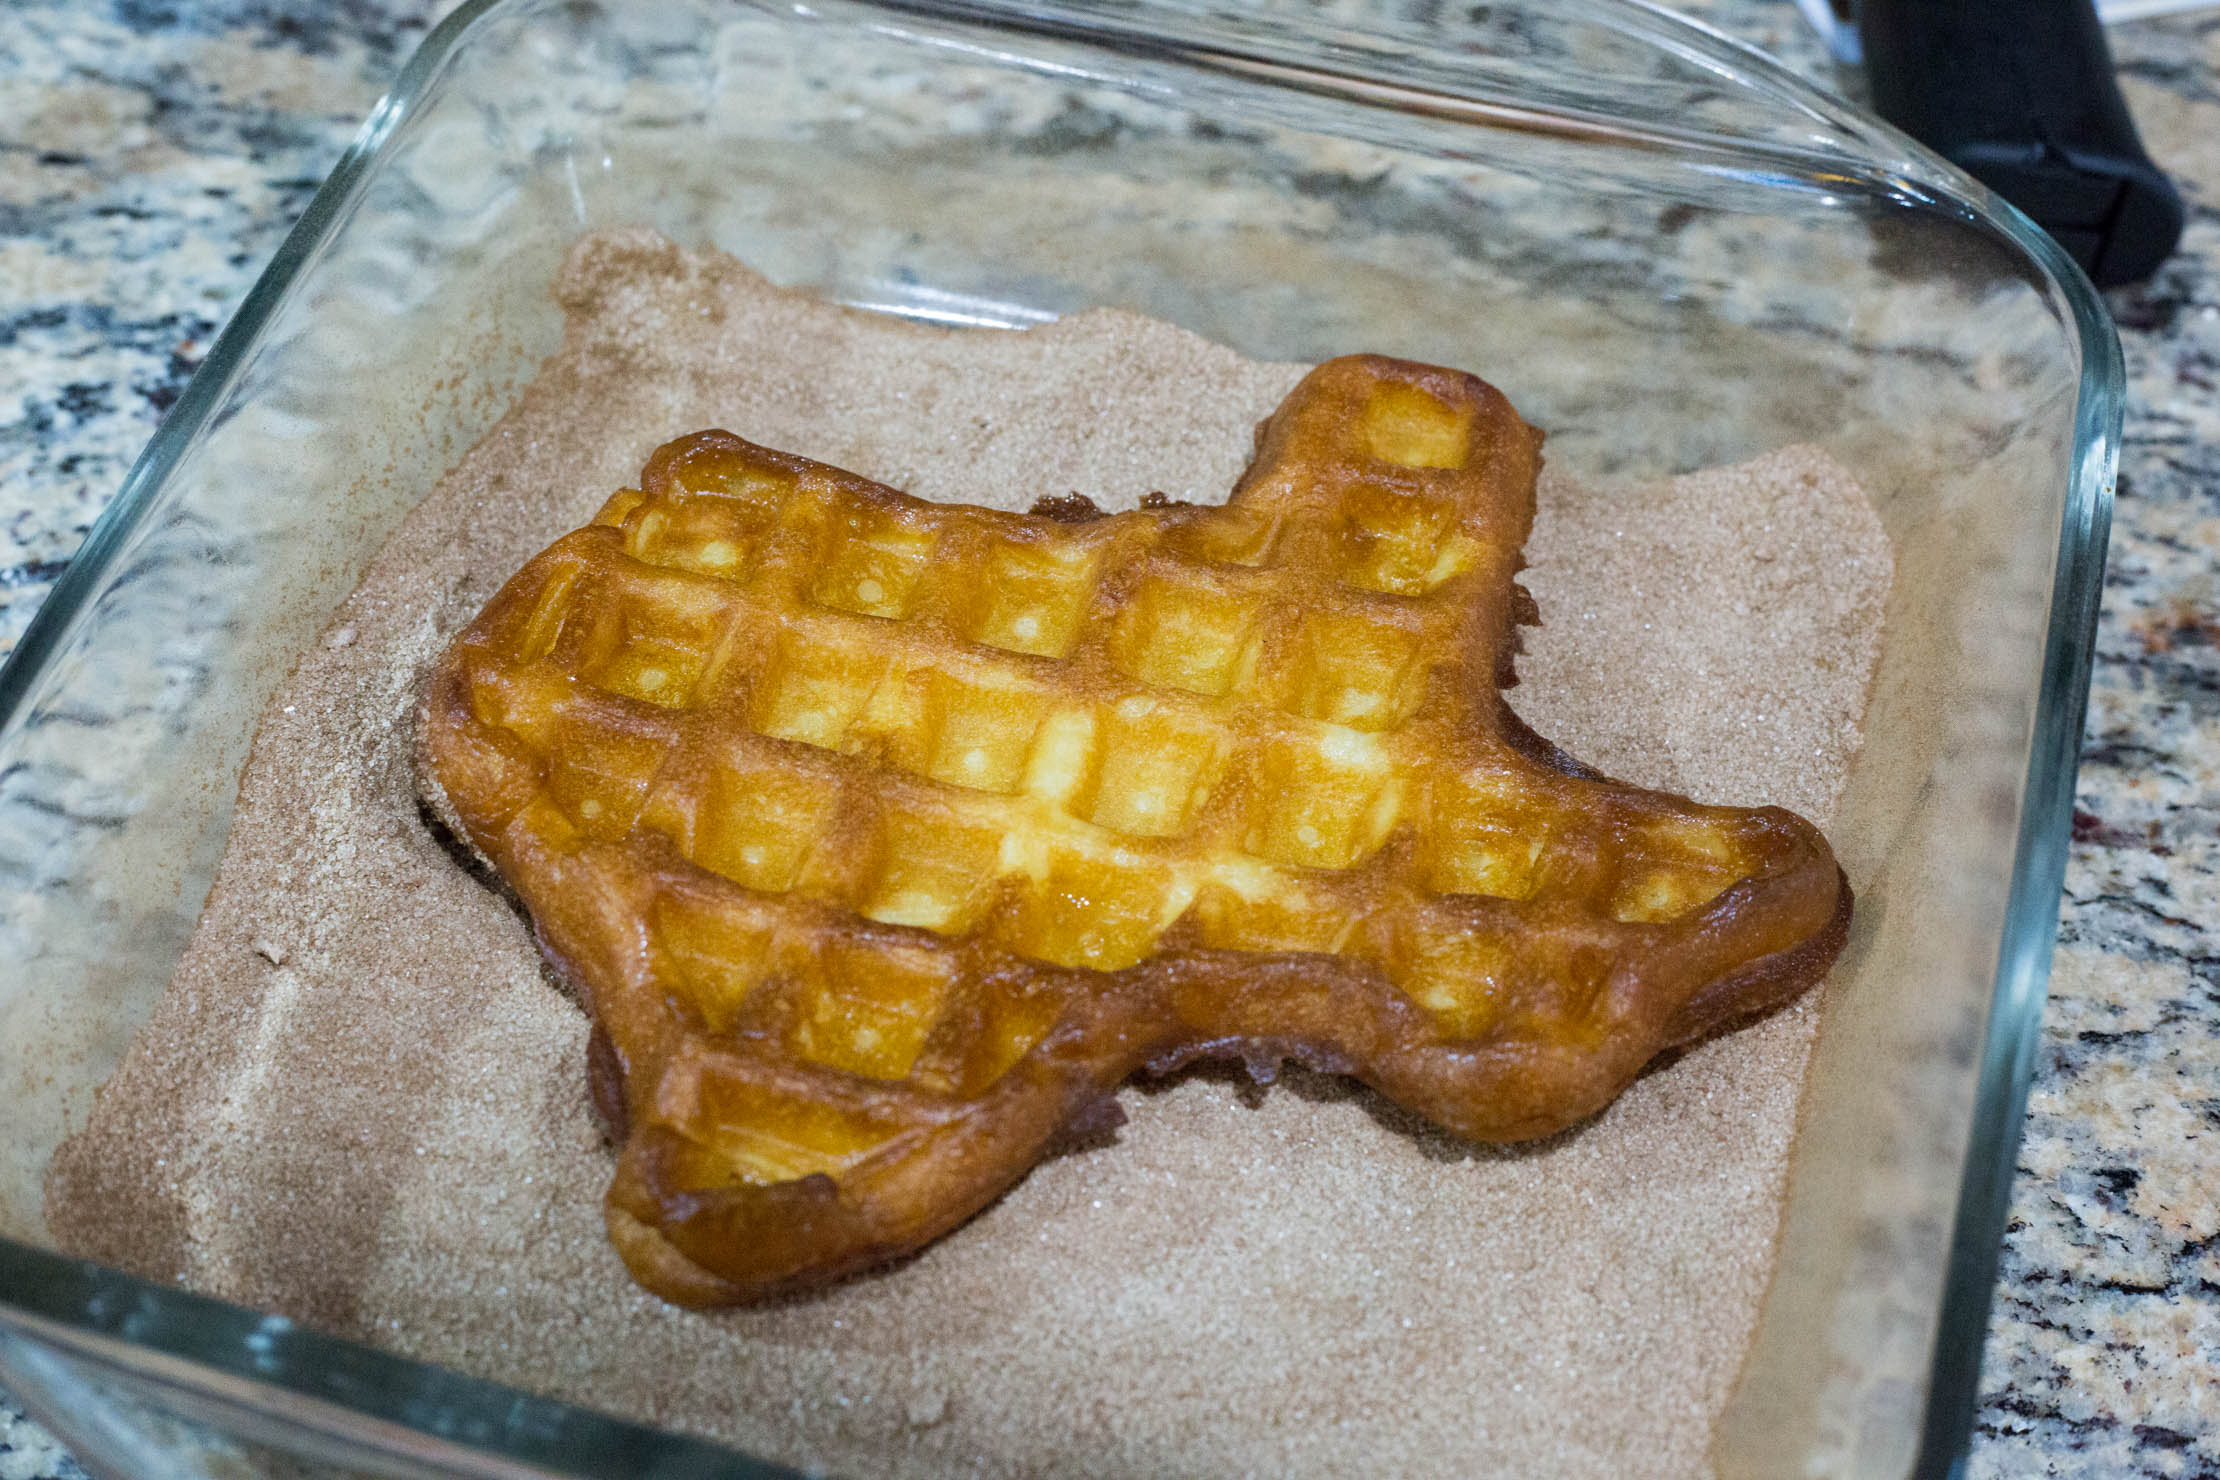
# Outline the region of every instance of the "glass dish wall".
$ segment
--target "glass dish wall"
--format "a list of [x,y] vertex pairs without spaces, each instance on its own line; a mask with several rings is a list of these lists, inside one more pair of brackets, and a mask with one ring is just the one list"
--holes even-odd
[[[1359,348],[1479,369],[1550,435],[1551,461],[1586,482],[1622,486],[1812,441],[1864,480],[1895,539],[1900,567],[1868,742],[1835,836],[1862,900],[1809,1089],[1779,1268],[1750,1364],[1716,1444],[1722,1474],[1894,1475],[1943,1466],[1962,1440],[2055,906],[2118,415],[2118,350],[2087,286],[2039,234],[1965,180],[1734,46],[1633,3],[1222,8],[1187,0],[1064,5],[473,2],[429,40],[221,341],[0,680],[0,951],[0,1075],[19,1090],[0,1138],[0,1316],[174,1406],[389,1473],[680,1472],[709,1462],[702,1448],[375,1354],[46,1253],[40,1174],[160,992],[206,893],[256,712],[397,520],[502,410],[561,333],[546,287],[565,246],[589,228],[633,223],[727,250],[776,280],[872,310],[994,332],[1105,304],[1165,318],[1259,359],[1308,361]],[[34,1395],[70,1390],[30,1347],[9,1346],[8,1371]]]

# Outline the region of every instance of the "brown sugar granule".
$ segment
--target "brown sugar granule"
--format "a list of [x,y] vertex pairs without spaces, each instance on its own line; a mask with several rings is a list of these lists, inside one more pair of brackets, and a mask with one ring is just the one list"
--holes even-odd
[[[932,331],[775,291],[731,260],[623,233],[582,242],[561,277],[567,341],[515,407],[405,522],[264,716],[215,891],[165,1000],[49,1174],[48,1218],[66,1248],[420,1358],[843,1475],[1694,1475],[1745,1348],[1770,1265],[1800,1084],[1818,1011],[1811,999],[1650,1074],[1590,1125],[1531,1148],[1465,1146],[1341,1079],[1294,1072],[1266,1090],[1217,1070],[1127,1089],[1123,1129],[1040,1166],[995,1207],[913,1259],[804,1300],[707,1316],[666,1306],[634,1287],[601,1234],[600,1197],[612,1160],[586,1101],[583,1016],[543,971],[524,921],[442,847],[420,808],[411,733],[421,674],[456,630],[532,552],[582,521],[668,437],[714,425],[929,496],[1023,509],[1045,493],[1130,508],[1144,492],[1216,502],[1245,462],[1251,429],[1298,377],[1136,316],[1094,311],[1022,334]],[[1729,803],[1778,802],[1827,821],[1854,753],[1892,567],[1882,528],[1853,479],[1820,452],[1794,448],[1740,467],[1609,495],[1545,477],[1527,579],[1544,612],[1511,699],[1540,731],[1612,774]]]

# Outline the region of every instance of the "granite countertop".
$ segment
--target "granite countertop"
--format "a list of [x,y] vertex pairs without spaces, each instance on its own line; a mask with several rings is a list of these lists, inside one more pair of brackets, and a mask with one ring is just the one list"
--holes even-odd
[[[2151,284],[2111,295],[2131,376],[2110,561],[2053,981],[1986,1356],[1972,1476],[2220,1476],[2220,876],[2220,598],[2220,13],[2117,26],[2112,41],[2148,147],[2179,183],[2192,213],[2182,248]],[[8,649],[374,99],[451,0],[207,0],[14,0],[0,19],[0,654]],[[1834,85],[1839,80],[1787,0],[1686,0],[1688,8]],[[0,1480],[83,1475],[57,1444],[0,1401]]]

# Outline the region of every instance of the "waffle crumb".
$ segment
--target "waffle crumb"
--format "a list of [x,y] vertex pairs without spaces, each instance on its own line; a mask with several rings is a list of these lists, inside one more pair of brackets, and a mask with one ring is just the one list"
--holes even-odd
[[[1163,324],[1099,311],[1017,335],[938,331],[872,318],[776,291],[735,263],[636,233],[581,242],[558,284],[570,318],[564,347],[510,412],[407,519],[278,695],[251,757],[217,885],[169,992],[49,1174],[48,1220],[65,1249],[461,1370],[845,1475],[1400,1474],[1695,1475],[1748,1341],[1770,1266],[1799,1090],[1819,1007],[1810,999],[1643,1078],[1600,1118],[1536,1148],[1495,1151],[1453,1140],[1342,1078],[1294,1069],[1267,1090],[1212,1068],[1126,1089],[1113,1152],[1084,1138],[952,1236],[907,1261],[802,1300],[704,1316],[634,1288],[604,1236],[599,1202],[613,1159],[581,1086],[587,1024],[516,915],[418,806],[412,721],[431,662],[512,570],[627,484],[657,442],[709,424],[930,497],[1022,510],[1050,490],[1124,510],[1144,491],[1215,503],[1248,457],[1250,428],[1295,384],[1302,367],[1255,364]],[[1611,775],[1729,803],[1783,805],[1825,824],[1853,759],[1891,571],[1886,536],[1854,480],[1821,452],[1796,448],[1638,493],[1590,491],[1545,474],[1525,579],[1542,609],[1513,699],[1533,726]]]

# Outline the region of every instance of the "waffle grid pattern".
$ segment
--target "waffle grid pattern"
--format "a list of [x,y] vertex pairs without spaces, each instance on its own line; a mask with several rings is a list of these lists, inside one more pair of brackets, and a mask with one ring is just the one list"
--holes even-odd
[[[434,715],[432,764],[472,836],[514,880],[593,858],[603,920],[583,937],[644,940],[633,964],[599,973],[651,982],[685,1051],[728,1069],[715,1108],[658,1103],[653,1113],[685,1128],[678,1178],[698,1186],[770,1185],[852,1169],[922,1117],[976,1102],[1106,989],[1090,986],[1177,959],[1325,960],[1387,987],[1375,1016],[1412,1042],[1590,1047],[1657,1011],[1628,964],[1733,912],[1735,886],[1808,861],[1815,833],[1786,814],[1699,807],[1549,763],[1496,697],[1527,601],[1513,580],[1531,514],[1532,436],[1497,394],[1469,378],[1366,359],[1322,367],[1260,433],[1259,458],[1224,508],[1163,505],[1078,521],[927,504],[840,471],[705,432],[660,449],[641,480],[520,572],[454,648],[446,727]],[[850,1081],[901,1087],[905,1117],[838,1106]]]

